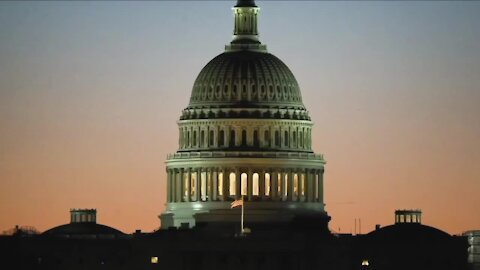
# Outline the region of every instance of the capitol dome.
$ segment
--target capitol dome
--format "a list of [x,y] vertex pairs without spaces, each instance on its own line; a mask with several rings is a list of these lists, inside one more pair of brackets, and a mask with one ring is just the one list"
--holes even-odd
[[238,0],[234,9],[234,33],[232,41],[225,47],[225,51],[214,58],[201,70],[194,83],[189,104],[182,112],[178,122],[179,134],[179,146],[177,152],[169,155],[167,159],[167,208],[160,216],[162,229],[173,227],[194,227],[200,223],[205,224],[233,223],[239,220],[238,209],[230,209],[231,202],[240,200],[246,204],[245,219],[248,225],[287,224],[311,217],[310,221],[321,221],[323,230],[327,231],[328,216],[324,209],[323,196],[323,175],[325,162],[322,155],[313,153],[311,141],[313,124],[303,103],[298,83],[289,68],[278,58],[268,52],[266,46],[259,41],[257,24],[259,9],[252,0]]
[[225,52],[212,59],[202,70],[198,76],[194,84],[189,106],[188,109],[209,107],[212,108],[229,108],[234,107],[257,108],[267,108],[271,107],[280,108],[287,108],[304,110],[304,108],[298,84],[294,76],[290,70],[282,61],[272,54],[265,52],[247,51],[241,51]]

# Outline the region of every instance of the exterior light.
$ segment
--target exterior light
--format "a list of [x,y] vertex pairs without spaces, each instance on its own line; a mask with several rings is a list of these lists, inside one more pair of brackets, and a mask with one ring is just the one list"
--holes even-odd
[[158,257],[154,256],[155,257],[151,257],[151,263],[153,264],[157,264],[158,262]]
[[368,259],[364,259],[363,261],[362,259],[362,266],[369,266],[369,260]]

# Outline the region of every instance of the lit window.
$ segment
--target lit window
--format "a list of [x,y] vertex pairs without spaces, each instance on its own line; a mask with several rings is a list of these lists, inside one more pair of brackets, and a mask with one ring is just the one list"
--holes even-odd
[[158,262],[158,257],[154,256],[155,257],[151,257],[151,263],[153,264],[157,264]]
[[270,196],[270,183],[271,185],[270,179],[270,175],[269,173],[265,173],[265,196]]
[[257,196],[259,195],[259,177],[258,173],[254,173],[253,175],[252,184],[252,195]]
[[218,195],[223,196],[223,174],[221,171],[218,175]]
[[184,180],[183,178],[184,185],[183,183],[184,195],[184,199],[186,202],[189,195],[189,190],[188,190],[190,182],[189,184],[189,176],[188,174],[184,174]]
[[193,172],[195,173],[191,173],[190,191],[191,196],[192,200],[196,200],[196,195],[197,195],[196,191],[197,181],[197,172]]
[[229,180],[229,191],[230,195],[236,195],[236,177],[235,173],[230,173]]
[[206,199],[207,193],[206,195],[207,189],[206,177],[207,178],[206,172],[202,172],[201,174],[200,172],[200,183],[201,195],[201,199],[202,201],[206,201]]
[[305,196],[305,175],[303,174],[301,174],[300,194],[301,196]]
[[295,174],[293,176],[293,190],[294,196],[298,196],[298,176],[299,175]]
[[246,173],[242,173],[241,176],[241,195],[247,195],[247,175]]
[[367,259],[363,259],[365,260],[362,260],[362,266],[369,266],[369,261]]

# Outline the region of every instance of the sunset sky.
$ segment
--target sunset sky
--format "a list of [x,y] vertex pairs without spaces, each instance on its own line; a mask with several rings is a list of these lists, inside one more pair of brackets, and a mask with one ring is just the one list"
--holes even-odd
[[[31,225],[41,231],[69,222],[69,208],[97,208],[99,222],[129,233],[137,229],[152,231],[159,226],[158,216],[165,208],[165,155],[177,151],[178,135],[176,123],[182,110],[188,103],[192,85],[201,68],[224,48],[231,38],[233,28],[232,1],[86,1],[8,2],[0,1],[0,233],[17,225]],[[423,223],[455,234],[480,227],[480,2],[414,1],[256,1],[261,8],[259,27],[261,41],[290,67],[300,85],[304,102],[314,122],[313,147],[316,153],[323,153],[327,161],[325,176],[325,200],[332,231],[353,232],[355,218],[362,219],[362,232],[372,231],[376,224],[393,224],[395,209],[418,208],[423,210]]]

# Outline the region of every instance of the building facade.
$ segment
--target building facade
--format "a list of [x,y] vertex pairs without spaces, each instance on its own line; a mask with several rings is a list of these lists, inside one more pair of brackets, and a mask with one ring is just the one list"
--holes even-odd
[[183,110],[179,122],[179,147],[177,152],[167,157],[167,210],[160,216],[162,228],[177,227],[194,227],[196,223],[233,222],[238,220],[238,212],[230,210],[230,202],[242,197],[248,206],[245,215],[246,221],[253,223],[269,223],[288,222],[298,217],[314,215],[323,217],[325,230],[329,219],[324,207],[323,188],[324,159],[322,155],[315,154],[312,149],[312,122],[303,103],[298,83],[289,68],[279,59],[268,52],[266,46],[259,41],[258,24],[259,9],[253,1],[239,1],[234,8],[234,33],[232,41],[225,47],[225,51],[210,61],[201,71],[194,84],[189,105]]

